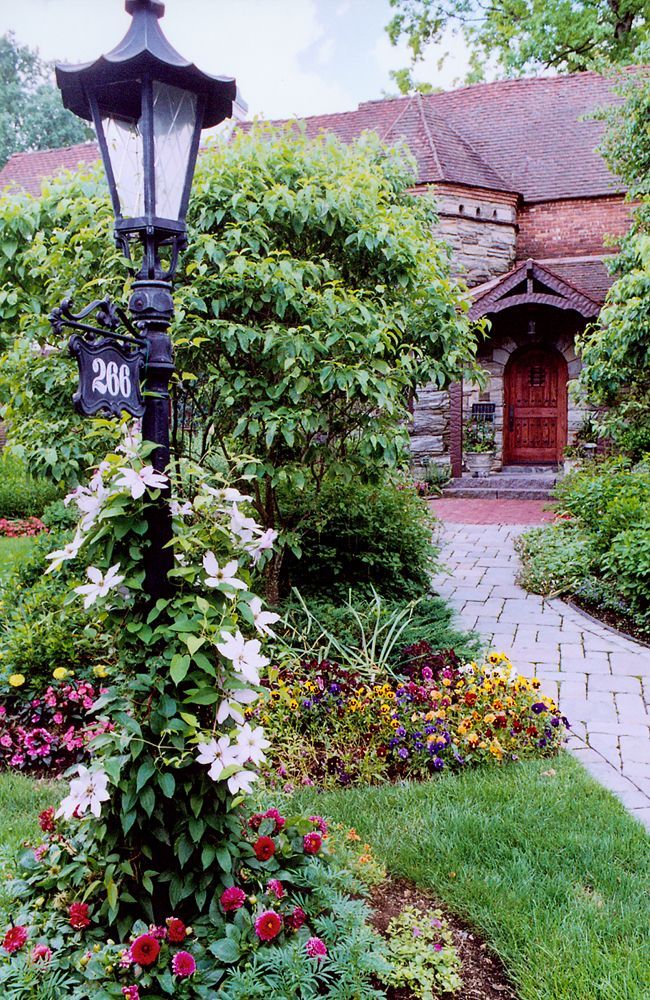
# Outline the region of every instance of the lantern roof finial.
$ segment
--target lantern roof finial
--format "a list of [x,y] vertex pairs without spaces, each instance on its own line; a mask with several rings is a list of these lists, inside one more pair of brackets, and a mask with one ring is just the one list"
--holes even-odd
[[125,7],[127,13],[134,15],[138,9],[150,10],[158,19],[165,15],[165,6],[162,0],[126,0]]

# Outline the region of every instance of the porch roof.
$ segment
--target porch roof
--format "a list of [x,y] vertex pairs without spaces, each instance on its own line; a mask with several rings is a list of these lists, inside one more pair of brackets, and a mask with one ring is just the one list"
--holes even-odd
[[[608,286],[607,279],[611,282],[602,257],[556,259],[552,261],[542,261],[530,259],[521,262],[508,272],[472,289],[470,293],[472,304],[469,316],[474,319],[521,305],[543,305],[565,310],[573,310],[587,319],[595,318],[599,312]],[[568,278],[575,275],[581,287]]]

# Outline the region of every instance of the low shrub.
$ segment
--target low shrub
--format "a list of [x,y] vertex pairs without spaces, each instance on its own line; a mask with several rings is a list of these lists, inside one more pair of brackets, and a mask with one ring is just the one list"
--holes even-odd
[[430,575],[435,568],[435,549],[432,543],[433,519],[426,504],[412,489],[388,481],[379,484],[345,483],[336,481],[324,484],[319,493],[308,491],[283,500],[283,506],[295,528],[301,552],[300,557],[288,552],[284,564],[285,582],[307,595],[325,595],[345,598],[349,590],[370,593],[373,587],[382,596],[408,599],[425,594],[430,587]]
[[595,568],[597,564],[597,555],[593,538],[575,521],[558,520],[549,525],[533,529],[520,536],[515,544],[522,563],[518,579],[521,585],[529,591],[546,596],[557,596],[570,593],[576,590]]
[[44,479],[31,476],[25,463],[4,451],[0,455],[0,517],[9,519],[22,518],[33,516],[40,517],[46,506],[59,496],[59,489],[52,483]]
[[607,578],[614,583],[618,591],[628,603],[634,615],[638,616],[641,625],[650,628],[650,525],[627,529],[613,538],[611,547],[602,560],[602,567]]
[[248,714],[262,721],[272,745],[271,756],[280,765],[266,776],[272,787],[276,784],[333,786],[429,777],[446,769],[455,769],[476,763],[514,761],[532,756],[545,756],[557,753],[567,724],[552,699],[539,694],[540,682],[516,675],[504,654],[490,654],[483,663],[463,666],[453,653],[436,653],[423,641],[403,651],[403,680],[382,679],[371,685],[357,672],[330,661],[306,661],[290,664],[270,673],[268,701]]
[[74,562],[68,562],[58,574],[44,574],[48,566],[47,554],[71,540],[68,532],[52,532],[38,537],[32,548],[5,579],[0,594],[0,695],[11,690],[8,682],[11,675],[25,676],[24,690],[31,697],[39,695],[57,668],[73,671],[78,679],[91,676],[92,667],[110,656],[109,640],[102,631],[100,614],[85,611],[80,602],[69,603],[68,595],[72,580],[83,577],[83,570]]

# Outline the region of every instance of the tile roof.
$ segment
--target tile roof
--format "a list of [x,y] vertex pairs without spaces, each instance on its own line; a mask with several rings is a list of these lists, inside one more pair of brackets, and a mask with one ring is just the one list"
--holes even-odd
[[[607,269],[606,262],[616,255],[594,256],[538,259],[518,261],[512,269],[471,289],[469,295],[472,302],[478,304],[493,291],[509,284],[516,275],[526,275],[526,264],[533,263],[540,274],[545,272],[558,280],[563,284],[600,306],[604,301],[606,294],[614,279]],[[481,311],[473,307],[472,312],[478,315]]]
[[[509,80],[468,86],[446,92],[366,102],[353,111],[308,117],[302,120],[309,135],[331,130],[348,142],[367,130],[374,130],[387,143],[406,140],[417,162],[419,183],[446,182],[519,193],[528,202],[604,195],[623,190],[596,150],[602,135],[603,123],[586,118],[598,108],[616,101],[611,81],[593,72],[579,74]],[[56,172],[61,167],[74,168],[79,162],[88,163],[97,159],[97,147],[92,143],[64,149],[15,154],[0,173],[0,189],[13,180],[35,194],[40,190],[40,179]]]

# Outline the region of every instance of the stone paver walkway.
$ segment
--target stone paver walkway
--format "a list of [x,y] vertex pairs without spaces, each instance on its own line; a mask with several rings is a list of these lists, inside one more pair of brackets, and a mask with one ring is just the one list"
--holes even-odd
[[[548,600],[528,593],[514,583],[519,564],[513,542],[525,525],[484,523],[475,524],[443,522],[440,529],[441,561],[449,572],[440,574],[434,579],[434,589],[450,600],[462,625],[481,633],[491,648],[509,654],[517,672],[543,679],[543,690],[556,698],[571,724],[570,750],[581,760],[590,772],[617,796],[636,817],[650,827],[650,648],[628,640],[580,614],[560,600]],[[498,507],[504,501],[492,501],[492,507]]]

